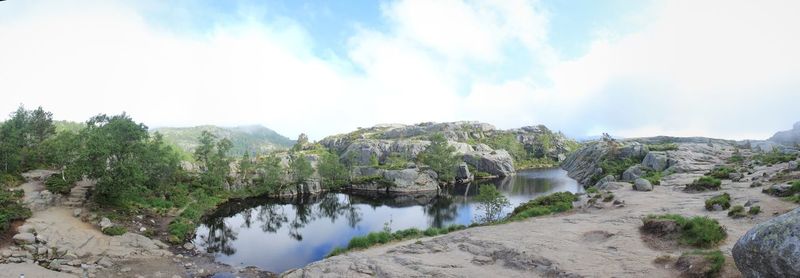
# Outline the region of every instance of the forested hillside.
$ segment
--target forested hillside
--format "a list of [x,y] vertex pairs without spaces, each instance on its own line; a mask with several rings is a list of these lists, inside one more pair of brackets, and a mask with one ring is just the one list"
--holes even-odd
[[246,152],[258,154],[265,153],[275,150],[289,149],[294,143],[294,141],[268,128],[259,125],[230,127],[221,127],[209,125],[180,128],[155,128],[152,131],[161,133],[166,141],[178,147],[185,152],[191,153],[200,144],[198,139],[204,131],[208,132],[219,138],[226,138],[231,141],[232,147],[229,152],[228,155],[241,156]]

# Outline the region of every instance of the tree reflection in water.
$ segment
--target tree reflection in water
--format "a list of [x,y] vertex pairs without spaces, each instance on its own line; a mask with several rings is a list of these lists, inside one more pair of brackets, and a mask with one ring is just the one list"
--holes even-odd
[[226,224],[224,220],[237,214],[244,218],[240,228],[250,228],[253,222],[253,214],[261,230],[266,233],[277,233],[282,227],[287,227],[289,237],[298,241],[303,241],[302,231],[305,226],[316,219],[330,219],[331,223],[344,216],[350,227],[355,227],[362,219],[360,210],[347,195],[330,193],[317,196],[306,196],[292,199],[291,204],[280,204],[281,200],[269,200],[265,202],[245,201],[229,204],[217,210],[217,212],[207,217],[203,223],[208,230],[207,234],[202,234],[198,236],[200,244],[208,253],[221,253],[227,255],[235,254],[236,250],[231,243],[237,239],[237,231]]
[[442,227],[448,223],[452,223],[455,219],[458,213],[457,209],[457,205],[453,200],[454,197],[447,195],[443,195],[438,197],[437,201],[431,203],[423,207],[424,211],[429,217],[429,225],[432,227]]
[[225,224],[225,218],[213,218],[204,223],[208,228],[208,233],[205,235],[200,235],[201,245],[208,253],[221,253],[227,255],[233,255],[237,250],[231,245],[237,238],[237,232],[236,232]]

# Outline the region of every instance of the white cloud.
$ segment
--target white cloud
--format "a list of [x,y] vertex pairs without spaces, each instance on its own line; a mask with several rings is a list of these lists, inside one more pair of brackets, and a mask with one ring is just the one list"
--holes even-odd
[[[484,120],[506,128],[541,123],[576,134],[604,131],[625,136],[640,136],[654,133],[727,137],[767,137],[772,131],[790,126],[795,118],[800,85],[800,35],[794,30],[800,23],[793,13],[799,7],[796,1],[741,2],[737,1],[673,1],[656,3],[650,21],[636,32],[618,36],[614,34],[591,43],[587,54],[571,61],[559,61],[546,37],[555,31],[549,26],[548,15],[535,1],[408,1],[385,2],[381,11],[388,26],[384,31],[365,26],[349,38],[344,56],[320,58],[313,50],[316,42],[304,28],[286,17],[264,22],[258,14],[242,12],[233,20],[220,21],[204,32],[183,33],[183,25],[170,29],[143,16],[143,11],[162,10],[164,3],[96,1],[83,5],[62,1],[10,1],[0,4],[0,99],[0,111],[13,111],[19,103],[44,106],[62,119],[83,120],[97,113],[129,112],[136,119],[155,126],[210,124],[230,125],[260,123],[292,136],[305,131],[314,138],[384,122],[414,123],[423,121]],[[499,78],[491,73],[521,59],[532,59],[523,77]],[[178,10],[182,18],[193,11]]]

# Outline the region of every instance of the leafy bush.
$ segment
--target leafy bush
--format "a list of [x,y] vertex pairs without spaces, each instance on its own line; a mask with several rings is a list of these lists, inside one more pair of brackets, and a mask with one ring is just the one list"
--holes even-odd
[[15,187],[23,182],[22,178],[17,175],[7,174],[0,174],[0,185],[1,185],[7,188],[8,187]]
[[708,173],[705,175],[708,176],[713,177],[719,179],[727,179],[731,173],[735,173],[737,172],[736,170],[729,167],[723,166],[722,167],[718,167],[712,170]]
[[0,189],[0,232],[4,232],[9,226],[12,221],[25,219],[31,217],[32,214],[30,210],[19,202],[22,196],[22,191],[16,191],[12,192],[4,189]]
[[52,175],[46,179],[45,183],[46,189],[53,193],[62,194],[69,194],[71,189],[75,183],[70,180],[65,180],[59,175]]
[[599,191],[596,187],[592,186],[588,188],[586,188],[586,193],[591,194],[595,194],[599,192]]
[[410,161],[406,157],[399,153],[391,153],[386,159],[385,163],[378,167],[382,169],[393,170],[400,170],[405,169]]
[[671,151],[676,150],[678,149],[678,145],[674,143],[666,143],[662,144],[650,144],[646,145],[647,149],[650,151]]
[[654,220],[671,220],[676,222],[680,228],[680,232],[679,241],[681,244],[704,248],[712,247],[722,241],[727,237],[727,233],[723,227],[719,225],[719,222],[711,218],[698,216],[690,218],[686,218],[680,215],[672,214],[667,214],[665,215],[650,215],[646,217],[644,221]]
[[121,226],[113,226],[103,229],[102,231],[104,234],[112,236],[116,236],[124,234],[128,231],[127,230],[125,227]]
[[728,213],[728,216],[734,218],[740,218],[746,216],[744,209],[744,207],[740,205],[735,205],[737,206],[733,206]]
[[705,176],[696,180],[692,183],[686,186],[686,191],[697,191],[718,190],[721,188],[721,182],[719,179],[712,177]]
[[432,227],[427,229],[422,233],[426,236],[435,236],[441,234],[442,230],[439,229],[434,227]]
[[705,207],[707,210],[712,211],[715,204],[720,206],[725,210],[726,210],[731,207],[730,202],[730,195],[727,193],[722,193],[724,194],[713,196],[715,197],[710,198],[705,201]]
[[761,211],[760,206],[753,206],[748,210],[748,214],[752,215],[756,215],[760,213]]

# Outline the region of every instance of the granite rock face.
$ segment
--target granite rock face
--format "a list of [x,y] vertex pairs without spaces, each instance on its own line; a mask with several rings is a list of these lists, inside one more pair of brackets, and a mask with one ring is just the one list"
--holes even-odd
[[800,277],[800,207],[790,212],[769,220],[754,227],[738,240],[732,250],[735,263],[745,277]]

